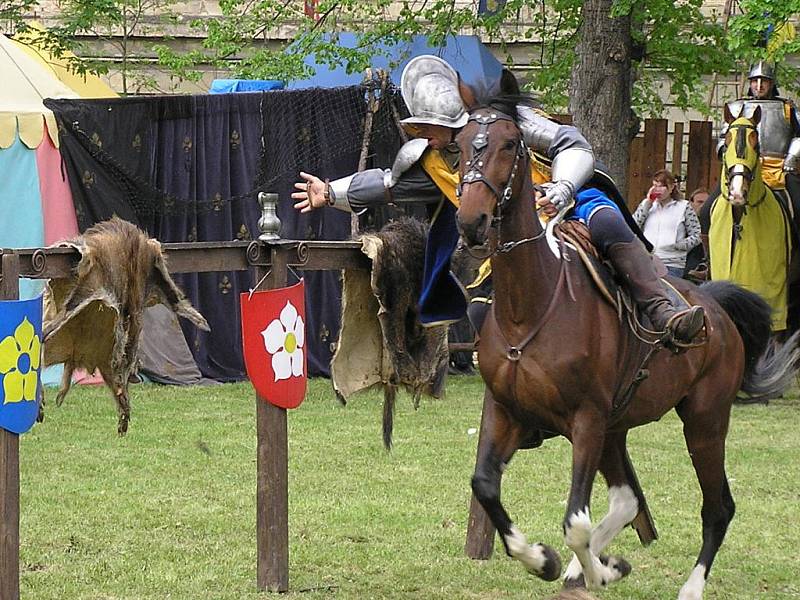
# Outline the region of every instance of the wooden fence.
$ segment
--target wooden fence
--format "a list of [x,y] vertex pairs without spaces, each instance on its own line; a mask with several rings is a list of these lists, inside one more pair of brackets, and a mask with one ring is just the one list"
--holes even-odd
[[[669,122],[665,119],[645,119],[643,131],[631,142],[629,150],[629,162],[626,199],[632,213],[646,194],[652,182],[652,175],[662,169],[667,169],[681,179],[681,191],[687,200],[690,193],[701,186],[711,190],[719,183],[720,164],[716,156],[716,139],[713,135],[713,129],[711,121],[689,121],[688,132],[684,122],[673,122],[673,129],[669,131]],[[553,115],[556,120],[563,123],[572,123],[571,115]]]
[[700,187],[704,187],[710,190],[718,184],[721,167],[716,155],[716,140],[713,136],[711,121],[689,121],[688,133],[683,122],[675,122],[671,132],[668,128],[669,122],[664,119],[646,119],[644,127],[644,131],[631,142],[627,187],[627,196],[629,208],[633,211],[646,194],[651,184],[653,174],[662,169],[667,169],[682,179],[681,188],[686,198],[694,190]]

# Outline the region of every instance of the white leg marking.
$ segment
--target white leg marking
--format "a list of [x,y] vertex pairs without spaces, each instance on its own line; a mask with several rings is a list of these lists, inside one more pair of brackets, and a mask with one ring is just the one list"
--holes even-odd
[[505,536],[505,541],[510,553],[512,557],[522,562],[528,572],[539,576],[543,571],[547,560],[544,551],[544,547],[540,544],[529,545],[524,534],[512,525],[511,528],[511,534]]
[[706,567],[699,563],[693,570],[688,579],[681,589],[677,600],[702,600],[706,579]]
[[583,569],[586,586],[590,589],[603,587],[612,581],[619,579],[619,571],[602,564],[597,555],[591,551],[591,541],[592,533],[588,507],[583,510],[573,514],[568,518],[565,530],[565,540],[567,545],[575,554]]
[[[592,533],[590,549],[593,554],[600,554],[622,529],[630,523],[638,513],[638,501],[629,485],[613,486],[608,488],[609,506],[609,511],[597,526]],[[574,554],[565,574],[565,579],[577,579],[583,571],[578,556]]]

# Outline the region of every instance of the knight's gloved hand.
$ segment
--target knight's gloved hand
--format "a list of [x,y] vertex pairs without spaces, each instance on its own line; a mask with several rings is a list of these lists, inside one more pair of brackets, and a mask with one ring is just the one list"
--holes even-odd
[[799,161],[797,156],[787,155],[784,160],[783,167],[783,171],[789,173],[793,173],[797,172],[798,168]]
[[564,180],[559,180],[561,181],[544,183],[542,186],[545,191],[545,196],[556,208],[561,215],[574,205],[574,188],[571,182]]

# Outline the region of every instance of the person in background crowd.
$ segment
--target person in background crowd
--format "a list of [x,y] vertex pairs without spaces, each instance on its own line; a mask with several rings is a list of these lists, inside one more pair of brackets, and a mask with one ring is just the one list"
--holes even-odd
[[633,216],[635,221],[653,247],[653,253],[664,263],[670,275],[677,277],[683,277],[688,252],[700,243],[700,224],[696,214],[689,202],[680,199],[680,193],[674,176],[666,170],[660,170],[654,176],[646,197],[639,205]]
[[[697,278],[692,276],[692,272],[702,265],[706,265],[707,261],[705,244],[701,243],[694,247],[687,253],[686,262],[684,273],[684,278],[691,280],[697,280]],[[703,186],[694,190],[689,197],[688,202],[698,216],[710,195],[709,191]],[[701,242],[703,241],[703,237],[701,233]]]

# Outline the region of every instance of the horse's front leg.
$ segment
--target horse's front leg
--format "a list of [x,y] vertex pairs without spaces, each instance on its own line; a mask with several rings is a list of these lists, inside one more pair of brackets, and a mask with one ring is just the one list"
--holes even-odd
[[[646,511],[646,502],[627,454],[626,445],[627,432],[606,433],[603,453],[598,468],[605,478],[608,485],[609,511],[592,531],[590,551],[599,556],[604,565],[619,571],[618,579],[628,575],[631,569],[629,563],[620,557],[604,556],[601,553],[623,528],[632,522],[641,511]],[[585,587],[581,563],[576,555],[565,570],[564,587]],[[651,530],[654,539],[656,530]]]
[[552,548],[542,544],[529,545],[524,534],[515,527],[500,500],[500,488],[502,473],[518,447],[521,433],[519,425],[512,420],[504,408],[496,402],[492,406],[494,421],[490,432],[490,442],[485,452],[479,456],[472,482],[472,488],[475,496],[488,515],[500,535],[508,555],[522,562],[527,571],[547,581],[553,581],[559,577],[561,569],[560,558]]
[[592,588],[602,587],[613,581],[620,579],[623,574],[613,565],[605,564],[593,550],[590,511],[590,501],[593,482],[597,471],[604,446],[605,430],[605,419],[594,410],[585,410],[575,414],[572,425],[571,438],[573,449],[572,479],[564,525],[565,542],[574,553],[581,565],[587,587]]

